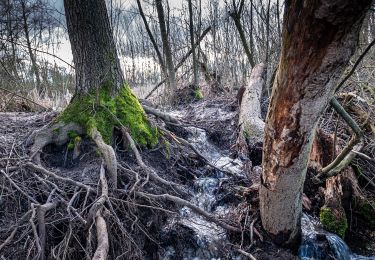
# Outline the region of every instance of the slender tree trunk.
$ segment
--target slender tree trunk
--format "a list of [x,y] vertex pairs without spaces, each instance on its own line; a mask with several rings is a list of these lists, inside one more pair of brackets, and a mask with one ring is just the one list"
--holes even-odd
[[194,79],[193,84],[194,86],[198,86],[199,82],[198,75],[198,66],[195,47],[194,36],[194,28],[193,15],[192,0],[188,0],[189,12],[189,20],[190,40],[192,52],[193,64],[193,75]]
[[302,194],[311,144],[317,123],[327,104],[334,94],[335,86],[357,45],[358,36],[365,13],[370,6],[372,0],[360,0],[356,1],[346,0],[330,1],[332,0],[311,1],[292,0],[285,3],[282,50],[272,94],[266,123],[263,156],[263,168],[260,191],[260,208],[262,223],[265,229],[277,243],[289,246],[298,246],[301,231],[300,226],[300,220],[302,212]]
[[166,60],[166,64],[168,72],[168,82],[171,93],[169,93],[171,98],[177,89],[173,60],[170,46],[168,38],[167,28],[166,26],[163,7],[162,2],[162,0],[155,0],[158,17],[161,36],[163,45],[163,49]]
[[163,73],[165,77],[167,76],[167,72],[165,66],[165,64],[163,58],[156,41],[151,31],[144,13],[142,7],[140,0],[137,0],[138,9],[142,19],[147,33],[150,39],[158,58],[159,63],[161,67]]
[[31,42],[29,32],[29,28],[27,18],[26,9],[26,5],[24,1],[21,1],[22,12],[23,26],[24,31],[28,50],[29,55],[32,67],[32,72],[34,73],[36,82],[36,87],[39,95],[44,95],[45,93],[45,89],[43,89],[40,78],[39,68],[37,64],[36,59],[31,46]]
[[243,27],[241,23],[241,14],[243,9],[244,1],[245,0],[241,0],[240,5],[237,10],[237,6],[233,6],[234,9],[232,13],[230,13],[230,15],[232,18],[234,22],[240,37],[240,39],[247,57],[252,68],[253,67],[255,66],[255,63],[251,49],[248,44],[247,41]]

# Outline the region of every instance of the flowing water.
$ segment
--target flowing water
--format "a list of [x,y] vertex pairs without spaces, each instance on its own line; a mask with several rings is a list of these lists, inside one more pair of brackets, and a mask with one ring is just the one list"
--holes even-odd
[[[183,255],[183,259],[192,259],[196,260],[205,259],[222,259],[223,253],[223,246],[229,242],[224,229],[196,214],[186,207],[181,209],[177,218],[171,218],[169,222],[170,226],[178,224],[191,230],[194,232],[195,246],[187,245],[183,249],[178,248],[180,255]],[[319,221],[308,215],[303,214],[302,221],[302,229],[303,233],[302,242],[298,252],[299,257],[303,260],[312,259],[364,260],[375,259],[375,257],[366,257],[353,254],[344,241],[336,235],[328,232],[323,229]],[[221,182],[230,177],[218,171],[213,175],[205,176],[203,168],[203,173],[194,183],[194,189],[191,201],[194,204],[217,216],[224,216],[230,209],[228,205],[214,206],[217,201],[217,191]],[[214,145],[210,143],[204,130],[193,127],[188,127],[189,134],[188,141],[194,145],[203,155],[218,167],[239,175],[243,175],[241,160],[233,160],[227,156],[228,151],[223,151]],[[166,250],[163,259],[175,259],[177,249],[170,245]],[[244,257],[234,252],[229,256],[233,259],[244,259]]]

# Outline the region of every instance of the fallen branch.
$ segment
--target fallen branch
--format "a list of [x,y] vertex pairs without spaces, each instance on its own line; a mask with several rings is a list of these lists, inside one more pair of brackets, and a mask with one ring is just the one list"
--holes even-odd
[[208,220],[215,223],[219,226],[227,230],[234,232],[241,232],[241,229],[237,227],[232,226],[216,218],[212,215],[204,210],[193,204],[188,201],[178,197],[168,194],[164,194],[158,195],[141,192],[136,192],[137,195],[140,196],[148,198],[169,200],[176,203],[180,205],[188,207],[196,213],[203,216],[204,217]]
[[37,206],[38,210],[37,217],[38,215],[38,231],[40,243],[40,258],[38,259],[44,260],[45,258],[46,235],[46,229],[45,224],[46,226],[45,219],[45,214],[50,210],[54,208],[58,205],[58,201],[54,201],[56,202],[46,202],[45,204]]
[[16,190],[17,188],[17,190],[31,201],[36,204],[40,204],[35,200],[37,199],[35,199],[29,195],[22,189],[10,178],[8,174],[7,174],[2,170],[0,170],[0,171],[6,178],[11,184]]
[[28,98],[18,94],[12,91],[6,89],[2,87],[0,87],[0,89],[7,92],[12,94],[13,95],[26,100],[45,109],[46,110],[47,110],[49,109],[44,106]]
[[32,210],[29,210],[24,214],[16,224],[14,227],[12,232],[11,233],[0,246],[0,251],[10,243],[14,237],[20,226],[28,217],[32,212]]
[[245,251],[241,249],[236,249],[236,251],[247,257],[252,260],[257,260],[252,254]]

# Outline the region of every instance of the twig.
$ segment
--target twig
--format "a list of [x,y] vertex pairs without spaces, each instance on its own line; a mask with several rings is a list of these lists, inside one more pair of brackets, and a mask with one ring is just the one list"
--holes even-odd
[[64,177],[59,176],[52,172],[48,170],[41,166],[39,166],[31,162],[27,162],[25,165],[25,166],[43,174],[48,175],[48,176],[60,181],[76,186],[83,188],[87,190],[87,192],[93,191],[93,189],[89,186],[80,182],[78,182],[70,178]]
[[5,91],[14,95],[18,97],[26,100],[45,109],[47,110],[49,109],[44,106],[28,98],[18,94],[12,91],[6,89],[2,87],[0,87],[1,90]]
[[30,213],[31,215],[32,211],[33,210],[29,210],[23,215],[14,227],[12,232],[11,233],[7,238],[0,246],[0,251],[11,242],[15,235],[18,230],[18,229],[22,223],[23,222],[26,220]]
[[209,213],[195,205],[186,200],[180,198],[169,194],[164,194],[158,195],[140,192],[136,192],[137,195],[148,198],[159,199],[163,199],[168,200],[187,207],[191,209],[195,212],[203,216],[208,220],[215,223],[219,226],[227,230],[234,232],[241,232],[241,229],[237,227],[232,226],[220,220],[219,220]]
[[15,188],[22,194],[26,197],[31,201],[34,203],[39,204],[34,198],[29,195],[22,189],[10,178],[8,174],[7,174],[2,170],[0,170],[0,171],[7,179],[12,185]]
[[241,249],[236,249],[236,251],[247,257],[252,260],[256,260],[256,259],[252,254],[245,251]]
[[350,71],[337,86],[335,91],[337,92],[343,85],[351,76],[352,75],[359,64],[368,52],[375,43],[375,39],[372,40],[372,41],[366,48],[363,52],[358,58]]

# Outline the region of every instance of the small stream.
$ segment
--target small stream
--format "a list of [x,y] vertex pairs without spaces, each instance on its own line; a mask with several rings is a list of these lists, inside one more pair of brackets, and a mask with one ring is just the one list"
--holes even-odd
[[[229,242],[224,229],[208,221],[193,212],[189,208],[185,207],[181,209],[177,218],[172,218],[168,221],[170,226],[178,224],[191,230],[194,232],[195,246],[186,245],[183,250],[179,249],[179,255],[183,255],[183,259],[192,259],[196,260],[205,259],[222,259],[223,255],[223,246]],[[366,257],[353,254],[344,241],[336,235],[328,232],[324,230],[318,220],[306,214],[303,214],[302,221],[302,233],[303,231],[302,243],[297,254],[301,260],[314,259],[362,260],[369,259],[375,260],[375,257]],[[193,197],[191,198],[191,202],[211,213],[217,216],[224,216],[230,209],[228,205],[223,205],[215,207],[218,197],[217,191],[222,181],[230,177],[218,171],[213,175],[205,176],[203,168],[203,173],[194,183]],[[192,144],[208,159],[217,166],[238,175],[244,175],[241,161],[232,159],[227,156],[228,151],[222,151],[208,140],[205,130],[193,127],[186,127],[190,134],[187,139]],[[176,249],[169,245],[161,259],[175,259]],[[242,256],[233,251],[230,259],[246,259]]]

